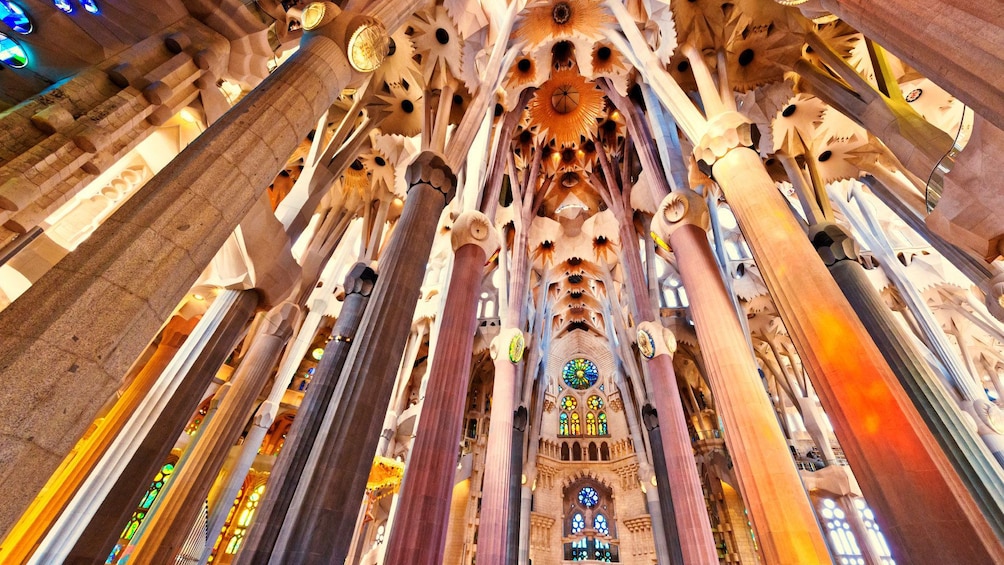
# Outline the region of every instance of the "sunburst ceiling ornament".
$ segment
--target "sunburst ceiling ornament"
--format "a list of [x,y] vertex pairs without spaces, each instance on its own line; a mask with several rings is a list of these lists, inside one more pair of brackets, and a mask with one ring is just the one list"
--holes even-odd
[[540,124],[542,131],[547,131],[547,141],[554,140],[557,147],[571,147],[578,143],[582,137],[589,137],[595,132],[597,121],[604,113],[604,97],[597,87],[575,72],[561,72],[555,74],[537,90],[530,104],[531,120]]
[[419,17],[414,21],[415,33],[413,40],[416,50],[422,57],[421,65],[423,74],[427,84],[440,88],[447,72],[455,76],[459,75],[461,71],[462,48],[460,35],[455,28],[445,9],[438,5],[435,9],[419,13]]
[[413,57],[415,51],[411,38],[405,32],[404,27],[391,35],[390,42],[387,55],[383,63],[374,73],[376,79],[392,84],[399,83],[403,80],[410,82],[420,82],[421,74],[418,66]]
[[738,25],[728,43],[728,76],[731,87],[737,91],[744,92],[762,85],[783,80],[784,72],[799,58],[801,51],[798,41],[793,41],[793,34],[782,26],[771,23],[755,22],[744,17],[744,22]]
[[410,137],[418,134],[421,130],[423,123],[424,102],[421,90],[416,86],[406,83],[388,85],[387,92],[379,94],[376,97],[386,103],[388,108],[388,114],[381,122],[381,128],[384,133],[404,135]]
[[587,0],[558,0],[554,1],[538,1],[526,9],[513,34],[519,40],[525,40],[532,46],[561,37],[566,37],[576,34],[593,39],[599,39],[604,26],[613,20],[601,2]]

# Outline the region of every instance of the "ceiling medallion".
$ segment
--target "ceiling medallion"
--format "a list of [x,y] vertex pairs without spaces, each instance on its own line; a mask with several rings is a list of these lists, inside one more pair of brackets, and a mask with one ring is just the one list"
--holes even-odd
[[508,355],[509,359],[512,363],[517,363],[522,359],[525,348],[525,342],[522,333],[516,333],[513,337],[510,342]]
[[568,84],[559,86],[551,93],[551,103],[556,112],[560,114],[567,114],[573,111],[578,107],[580,95],[578,91],[574,85]]
[[547,137],[546,141],[555,140],[558,148],[570,147],[579,143],[581,137],[591,138],[595,131],[598,118],[603,115],[604,104],[603,95],[596,86],[574,71],[555,72],[551,78],[539,87],[530,103],[530,111],[531,123],[539,123],[542,131],[546,131]]
[[640,353],[647,359],[652,359],[655,355],[656,351],[654,338],[652,336],[647,330],[639,329],[637,335],[637,341]]
[[552,18],[555,24],[562,25],[566,24],[571,19],[572,13],[572,9],[568,2],[557,2],[552,9]]

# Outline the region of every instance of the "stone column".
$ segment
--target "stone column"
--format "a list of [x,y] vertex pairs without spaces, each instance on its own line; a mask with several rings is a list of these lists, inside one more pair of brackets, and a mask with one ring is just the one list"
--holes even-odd
[[[651,339],[639,340],[639,347],[652,375],[652,394],[655,404],[660,439],[665,459],[666,479],[669,488],[667,493],[672,504],[670,516],[675,517],[676,535],[684,564],[717,564],[718,560],[700,479],[698,475],[689,433],[687,428],[682,404],[672,364],[676,346],[675,336],[664,327],[654,322],[643,322],[638,325],[640,335],[643,330]],[[660,500],[665,494],[660,490]],[[677,549],[670,548],[671,554]]]
[[[791,460],[787,442],[782,433],[728,293],[708,241],[709,212],[703,197],[685,188],[667,195],[652,221],[652,231],[673,248],[691,305],[690,310],[701,347],[708,380],[715,398],[715,406],[727,433],[725,439],[735,466],[736,476],[766,561],[770,563],[830,563],[829,553],[797,471]],[[653,341],[653,337],[641,329],[638,336],[639,341]]]
[[961,0],[895,0],[880,2],[864,0],[820,0],[823,7],[897,56],[941,86],[999,127],[1004,129],[1004,111],[999,103],[1004,93],[1004,79],[999,71],[1004,65],[1004,24],[999,5],[994,3],[974,4]]
[[429,371],[428,388],[434,392],[425,397],[398,504],[395,526],[390,532],[385,559],[386,563],[407,563],[417,565],[442,565],[458,453],[472,360],[473,337],[477,329],[477,308],[480,295],[480,285],[476,283],[482,278],[487,258],[498,248],[499,239],[487,216],[479,212],[470,211],[462,214],[454,223],[451,236],[455,257],[435,352]]
[[[122,206],[84,242],[0,314],[0,378],[6,384],[0,394],[0,476],[24,496],[6,499],[0,517],[0,530],[5,530],[25,508],[97,415],[98,411],[122,384],[120,380],[219,249],[322,114],[355,76],[344,54],[345,37],[361,22],[348,13],[306,34],[300,50],[194,142]],[[95,315],[94,304],[112,305]]]
[[[399,364],[406,343],[441,211],[455,193],[456,179],[441,157],[426,151],[408,168],[409,190],[402,215],[379,264],[379,277],[368,307],[359,325],[363,330],[352,344],[339,383],[328,409],[331,418],[330,433],[318,439],[307,465],[311,477],[302,479],[294,500],[304,500],[303,506],[296,515],[288,514],[270,561],[276,563],[336,563],[344,560],[350,547],[355,523]],[[266,563],[269,558],[256,556],[251,563]]]
[[[134,412],[130,420],[116,438],[35,552],[35,559],[41,562],[51,562],[105,559],[112,549],[154,475],[160,468],[195,411],[212,379],[232,351],[247,325],[259,300],[257,292],[228,290],[220,293],[178,353]],[[5,542],[3,560],[19,560],[12,554],[5,554],[9,547]]]
[[272,309],[265,318],[246,355],[231,380],[231,388],[197,444],[172,478],[172,486],[159,502],[157,510],[147,518],[143,534],[130,560],[131,563],[167,563],[175,560],[202,505],[230,450],[246,426],[248,414],[271,374],[290,335],[300,308],[287,302]]
[[307,390],[281,452],[273,468],[265,495],[256,513],[256,519],[236,559],[236,563],[248,563],[269,558],[304,472],[310,452],[319,433],[333,417],[327,410],[338,383],[340,374],[377,278],[376,273],[363,263],[357,263],[352,267],[343,284],[346,294],[340,313],[332,330],[332,339],[325,345],[324,353]]
[[[643,409],[643,418],[649,437],[649,441],[658,497],[654,504],[646,489],[646,496],[649,501],[649,511],[652,516],[654,534],[657,530],[655,523],[658,519],[663,525],[665,538],[661,544],[659,539],[654,540],[657,551],[657,559],[660,564],[683,564],[682,550],[680,546],[668,475],[665,454],[662,443],[657,412],[651,405],[646,405]],[[657,550],[665,545],[665,552]]]
[[485,563],[492,565],[503,565],[507,563],[507,542],[510,525],[509,484],[511,477],[510,469],[512,464],[511,450],[513,415],[515,407],[515,387],[518,365],[523,357],[525,342],[522,331],[514,328],[505,328],[493,339],[490,350],[495,368],[493,390],[505,393],[492,395],[490,430],[501,430],[506,433],[489,433],[486,450],[480,521],[481,530],[493,534],[478,536],[478,556]]
[[[900,560],[923,562],[1004,562],[1004,548],[947,460],[832,278],[816,258],[815,253],[754,151],[750,149],[749,124],[738,114],[724,114],[711,121],[694,154],[710,166],[738,221],[768,287],[859,482]],[[925,528],[916,527],[917,516],[937,516],[941,519],[927,522]]]
[[525,433],[528,417],[526,408],[521,406],[514,413],[513,417],[512,436],[510,454],[509,505],[508,530],[507,537],[507,564],[512,565],[517,565],[519,550],[522,490]]
[[[942,385],[941,380],[911,342],[857,260],[857,245],[840,226],[830,223],[821,223],[810,228],[810,239],[830,273],[854,309],[880,351],[956,471],[989,519],[1002,523],[999,489],[994,486],[1000,483],[999,469],[971,429],[971,423],[963,419],[956,402]],[[999,463],[1001,455],[1000,438],[1000,429],[995,430],[986,423],[1000,421],[999,409],[984,399],[980,389],[966,391],[963,383],[959,383],[979,430]]]

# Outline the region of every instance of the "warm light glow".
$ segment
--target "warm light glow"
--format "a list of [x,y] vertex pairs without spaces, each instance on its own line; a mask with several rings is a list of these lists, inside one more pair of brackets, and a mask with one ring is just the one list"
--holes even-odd
[[320,348],[316,348],[311,352],[311,356],[316,360],[320,361],[322,358],[324,353],[324,349],[319,347]]
[[371,72],[377,69],[383,62],[388,51],[389,37],[383,27],[375,22],[361,26],[353,32],[347,46],[348,59],[353,68],[361,72]]
[[197,123],[198,119],[192,111],[188,108],[183,108],[180,113],[180,118],[184,121],[192,124]]
[[304,10],[301,17],[303,28],[308,31],[316,28],[321,23],[325,16],[326,8],[323,2],[315,2],[308,5]]
[[193,296],[195,300],[201,301],[205,300],[205,296],[201,294],[197,293],[193,294]]

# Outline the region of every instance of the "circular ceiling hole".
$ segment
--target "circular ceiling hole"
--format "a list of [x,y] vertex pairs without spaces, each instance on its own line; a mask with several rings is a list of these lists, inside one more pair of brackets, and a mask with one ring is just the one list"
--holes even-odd
[[517,63],[517,67],[519,71],[525,73],[530,71],[532,64],[530,60],[526,58],[524,58]]
[[830,150],[826,150],[819,155],[818,160],[820,162],[825,162],[829,160],[832,156],[832,152]]
[[597,49],[597,56],[600,61],[607,61],[611,57],[612,53],[611,48],[604,46]]
[[792,104],[784,108],[782,112],[782,116],[784,117],[788,117],[792,116],[795,112],[797,108],[796,105]]
[[754,51],[751,49],[744,49],[740,54],[738,58],[738,63],[742,66],[747,66],[753,61],[754,57]]
[[448,31],[443,28],[438,28],[435,32],[436,39],[440,44],[445,45],[450,42],[450,36]]
[[402,110],[406,113],[412,113],[414,110],[414,103],[409,100],[403,100],[401,103]]

